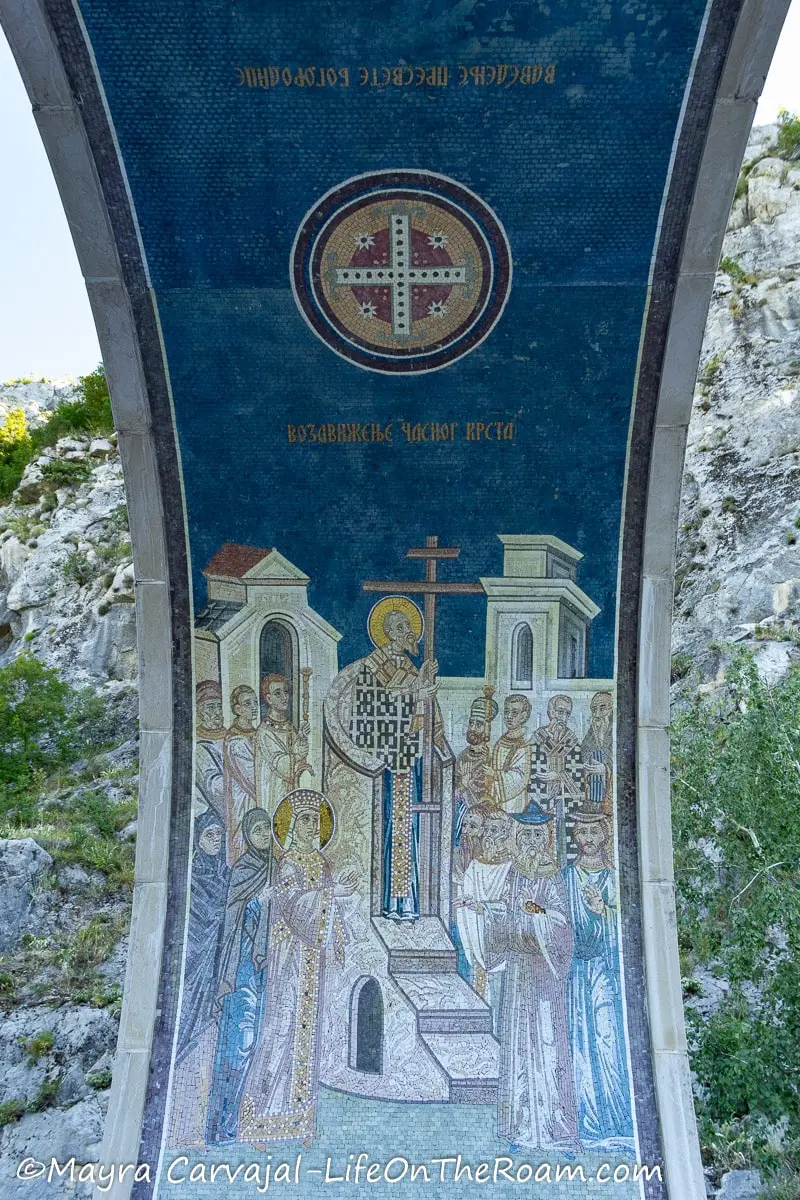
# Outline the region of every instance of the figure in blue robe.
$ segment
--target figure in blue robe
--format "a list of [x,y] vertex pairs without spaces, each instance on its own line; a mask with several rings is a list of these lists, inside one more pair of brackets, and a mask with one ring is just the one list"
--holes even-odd
[[246,850],[237,860],[231,872],[222,938],[216,991],[219,1014],[219,1031],[210,1094],[206,1134],[208,1145],[236,1141],[239,1108],[247,1071],[263,1021],[266,999],[266,970],[270,916],[269,887],[272,865],[272,821],[264,809],[252,808],[245,814],[242,827]]
[[576,861],[563,870],[574,937],[574,955],[567,983],[567,1010],[578,1107],[580,1139],[586,1147],[633,1150],[633,1129],[630,1089],[626,1057],[617,916],[618,908],[615,874],[607,847],[611,832],[609,816],[588,808],[575,814],[574,839],[577,850]]
[[224,832],[219,814],[212,808],[195,819],[186,956],[176,1057],[176,1062],[180,1062],[198,1042],[214,1018],[214,1002],[216,994],[216,964],[225,912],[225,900],[228,882],[228,871],[223,850]]
[[[384,821],[382,891],[382,915],[396,920],[415,919],[419,916],[419,812],[412,812],[412,806],[420,805],[422,798],[421,761],[418,760],[411,772],[395,773],[386,768],[383,775],[383,817]],[[397,882],[399,876],[403,881],[398,889]],[[405,867],[398,865],[398,858]]]

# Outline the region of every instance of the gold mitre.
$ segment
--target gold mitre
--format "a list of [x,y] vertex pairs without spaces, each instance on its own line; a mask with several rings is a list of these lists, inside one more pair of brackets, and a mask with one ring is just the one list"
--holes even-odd
[[381,599],[373,606],[368,619],[368,632],[373,645],[380,648],[386,646],[389,640],[384,630],[383,624],[387,615],[392,612],[403,612],[408,618],[415,636],[418,641],[422,636],[424,625],[422,613],[415,603],[406,596],[394,595]]

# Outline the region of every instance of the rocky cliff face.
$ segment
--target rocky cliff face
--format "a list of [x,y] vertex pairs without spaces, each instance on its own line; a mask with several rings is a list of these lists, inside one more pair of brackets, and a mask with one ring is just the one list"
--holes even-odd
[[10,505],[0,509],[0,665],[26,645],[70,682],[114,689],[114,685],[130,684],[137,676],[132,562],[121,467],[113,439],[65,438],[29,465]]
[[80,395],[79,386],[71,379],[57,380],[36,379],[10,381],[0,384],[0,422],[4,421],[11,410],[20,409],[24,412],[28,427],[35,428],[42,424],[52,412],[62,404],[77,400]]
[[800,638],[800,288],[800,162],[788,162],[769,154],[776,127],[761,127],[751,134],[710,308],[689,433],[681,513],[673,640],[679,675],[691,656],[707,679],[717,673],[727,657],[724,642],[749,642],[766,673],[782,673]]
[[[48,1164],[51,1157],[88,1163],[98,1157],[116,1039],[129,923],[137,771],[136,710],[136,651],[132,559],[122,474],[114,438],[67,437],[29,464],[10,504],[0,508],[0,667],[27,649],[74,687],[103,698],[99,741],[111,746],[103,754],[84,757],[44,784],[33,824],[20,830],[12,812],[0,820],[0,1193],[4,1197],[91,1196],[89,1184],[15,1179],[16,1166],[26,1155]],[[38,426],[59,404],[80,398],[74,386],[34,383],[0,387],[0,421],[12,409],[23,408],[29,428]]]

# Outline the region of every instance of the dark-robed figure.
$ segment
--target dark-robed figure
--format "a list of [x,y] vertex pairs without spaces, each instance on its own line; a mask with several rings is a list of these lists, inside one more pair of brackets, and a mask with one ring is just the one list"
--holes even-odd
[[216,963],[225,911],[225,900],[228,882],[228,871],[223,850],[224,830],[218,813],[212,808],[195,819],[187,945],[181,1013],[176,1059],[179,1063],[196,1044],[215,1017],[214,1004],[216,996]]
[[246,848],[231,869],[217,975],[216,1002],[221,1018],[209,1102],[206,1141],[210,1144],[236,1141],[239,1106],[246,1073],[263,1020],[268,950],[270,906],[269,893],[272,859],[272,828],[270,815],[264,809],[252,808],[243,817],[242,832]]

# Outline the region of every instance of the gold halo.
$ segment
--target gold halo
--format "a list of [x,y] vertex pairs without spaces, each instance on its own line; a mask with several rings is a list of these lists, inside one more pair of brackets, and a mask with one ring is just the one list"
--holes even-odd
[[316,798],[320,820],[320,850],[324,849],[332,839],[335,831],[335,817],[331,804],[323,794],[309,789],[297,789],[283,798],[276,809],[272,819],[273,837],[283,851],[294,813],[294,799],[302,796],[307,802],[310,797]]
[[374,605],[369,615],[368,622],[368,631],[370,639],[376,647],[381,648],[388,644],[389,640],[383,629],[383,622],[388,613],[397,611],[405,613],[408,617],[417,641],[422,637],[424,625],[422,613],[416,604],[406,596],[398,595],[383,598]]

